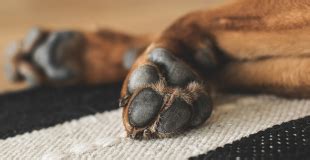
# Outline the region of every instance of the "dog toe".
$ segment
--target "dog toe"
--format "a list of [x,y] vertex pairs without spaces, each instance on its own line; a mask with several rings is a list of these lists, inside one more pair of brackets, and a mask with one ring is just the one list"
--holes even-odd
[[146,88],[139,92],[139,94],[133,98],[132,103],[130,104],[128,113],[129,115],[129,122],[135,127],[144,127],[148,124],[154,119],[155,119],[161,108],[163,104],[163,96],[162,96],[155,91],[149,88]]
[[124,108],[123,118],[125,127],[129,136],[138,139],[143,138],[168,137],[175,134],[183,132],[191,128],[196,127],[205,122],[212,112],[212,104],[207,88],[200,77],[186,63],[175,57],[165,49],[158,48],[149,53],[146,61],[131,71],[126,82],[124,87],[128,88],[125,95],[122,100],[126,99],[125,103],[121,103]]
[[157,48],[152,51],[149,55],[149,60],[162,67],[166,74],[167,83],[173,86],[184,86],[190,82],[196,80],[196,76],[187,65],[183,63],[166,50],[161,48]]
[[135,70],[134,70],[129,79],[128,86],[128,92],[130,93],[134,93],[132,92],[140,87],[157,82],[158,81],[159,81],[160,76],[156,68],[157,67],[155,67],[151,65],[144,65],[139,67]]
[[174,101],[168,109],[162,112],[158,123],[157,130],[160,133],[166,134],[167,133],[173,133],[180,130],[185,127],[188,124],[191,117],[191,109],[190,105],[180,98],[178,98],[174,100]]

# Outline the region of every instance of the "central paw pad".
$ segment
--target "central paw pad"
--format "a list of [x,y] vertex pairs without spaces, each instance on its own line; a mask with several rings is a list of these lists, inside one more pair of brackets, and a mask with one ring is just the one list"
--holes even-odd
[[168,137],[177,133],[180,133],[191,128],[198,126],[205,122],[212,112],[212,104],[205,85],[201,79],[188,65],[172,55],[168,50],[157,48],[148,54],[148,59],[146,63],[141,65],[131,72],[128,78],[126,98],[123,97],[123,102],[125,99],[125,103],[120,103],[124,107],[123,118],[125,127],[129,136],[133,138],[157,138]]

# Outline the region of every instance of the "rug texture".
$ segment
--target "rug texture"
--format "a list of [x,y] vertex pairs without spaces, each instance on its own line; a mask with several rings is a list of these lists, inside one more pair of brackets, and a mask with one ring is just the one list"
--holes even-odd
[[[81,159],[186,159],[190,158],[211,159],[240,159],[241,154],[234,154],[235,150],[227,148],[227,145],[239,145],[239,152],[246,149],[240,147],[240,143],[247,144],[249,149],[255,136],[269,135],[276,136],[275,132],[271,133],[269,128],[275,125],[284,126],[277,130],[282,134],[288,132],[291,136],[295,133],[298,138],[290,139],[291,144],[300,143],[304,145],[301,149],[304,154],[309,149],[310,141],[307,137],[300,138],[303,134],[299,134],[302,130],[307,131],[310,125],[305,117],[310,115],[310,100],[302,99],[286,99],[268,95],[221,95],[215,99],[215,108],[210,119],[205,124],[198,128],[172,138],[139,141],[127,138],[122,124],[121,115],[122,108],[117,107],[120,83],[110,85],[86,87],[48,88],[38,88],[15,93],[3,94],[0,98],[0,159]],[[293,119],[303,118],[305,124],[301,126],[292,125]],[[284,150],[289,154],[295,155],[296,151],[294,147],[290,150]],[[282,153],[278,152],[274,159],[281,157]],[[260,142],[258,146],[271,147]],[[215,155],[229,155],[223,158]],[[280,142],[285,144],[285,137]],[[296,130],[290,131],[295,126]]]

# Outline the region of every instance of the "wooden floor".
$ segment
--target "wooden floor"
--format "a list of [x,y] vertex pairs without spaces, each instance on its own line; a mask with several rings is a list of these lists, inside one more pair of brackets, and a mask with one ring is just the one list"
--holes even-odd
[[[3,52],[8,44],[13,41],[21,39],[29,29],[31,26],[42,26],[54,29],[64,29],[77,28],[87,30],[95,29],[97,27],[107,27],[137,34],[149,32],[159,32],[176,18],[190,11],[205,8],[213,7],[227,0],[141,0],[93,0],[89,1],[81,0],[64,0],[60,1],[50,0],[2,0],[0,7],[0,61],[0,65],[3,69],[4,61],[4,56]],[[0,76],[0,91],[17,90],[26,86],[23,84],[12,84],[6,80],[1,68]]]

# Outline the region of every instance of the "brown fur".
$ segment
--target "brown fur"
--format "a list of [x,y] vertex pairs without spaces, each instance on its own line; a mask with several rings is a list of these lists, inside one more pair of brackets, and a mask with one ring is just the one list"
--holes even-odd
[[[124,105],[123,120],[126,130],[133,135],[143,130],[133,128],[128,121],[128,105],[130,99],[127,95],[128,81],[130,75],[137,67],[149,63],[147,56],[150,51],[155,48],[164,48],[185,62],[196,71],[206,78],[215,87],[221,90],[261,92],[293,97],[310,97],[310,33],[310,1],[306,0],[239,0],[233,3],[211,10],[196,11],[185,15],[174,22],[156,38],[149,36],[133,36],[108,30],[103,30],[96,32],[83,32],[86,42],[84,47],[85,53],[81,58],[80,76],[76,82],[83,83],[103,83],[121,80],[127,73],[121,93],[121,106]],[[12,56],[11,63],[15,74],[30,75],[42,83],[49,82],[42,73],[29,62],[24,59],[22,52],[18,51]],[[154,90],[164,93],[177,94],[191,104],[191,97],[200,90],[190,89],[169,93],[169,87],[161,85],[153,86]],[[123,58],[128,49],[140,49],[139,56],[129,71],[123,65]],[[200,61],[200,56],[207,56],[212,66]],[[143,133],[147,138],[150,133]],[[134,93],[138,94],[139,90]]]
[[128,69],[124,68],[123,63],[123,57],[126,52],[129,48],[135,48],[141,51],[149,42],[150,37],[144,36],[136,37],[123,33],[105,29],[106,30],[100,30],[96,32],[83,32],[86,39],[86,45],[85,54],[83,54],[82,63],[83,68],[81,77],[81,81],[88,84],[101,83],[106,83],[118,81],[124,78],[128,72]]
[[[98,83],[106,83],[118,81],[124,78],[128,72],[128,68],[123,67],[123,57],[127,50],[131,48],[138,50],[138,55],[150,42],[150,37],[145,35],[139,36],[135,36],[120,32],[107,29],[103,29],[93,32],[77,31],[82,34],[84,38],[84,43],[80,46],[83,53],[76,57],[69,57],[69,61],[79,64],[76,68],[80,74],[76,77],[67,81],[57,82],[49,80],[45,73],[29,60],[29,57],[35,45],[34,43],[30,49],[23,46],[23,41],[16,43],[12,51],[9,52],[7,63],[10,69],[7,77],[16,82],[23,80],[27,80],[27,78],[31,78],[35,79],[34,85],[65,85],[75,83],[95,84]],[[52,31],[40,28],[40,30],[44,30],[44,37],[47,37]],[[43,41],[41,37],[39,41]]]
[[[81,58],[80,76],[72,82],[77,83],[104,83],[116,81],[123,79],[129,71],[123,67],[123,57],[125,53],[129,49],[133,48],[142,50],[147,47],[144,54],[156,47],[162,47],[167,49],[180,58],[186,61],[196,69],[198,69],[194,62],[189,60],[199,56],[199,48],[212,48],[208,56],[213,62],[217,68],[215,72],[211,72],[209,68],[205,66],[199,68],[200,72],[215,82],[214,85],[221,89],[238,90],[246,90],[258,92],[266,92],[289,96],[300,97],[308,97],[309,90],[308,71],[308,57],[310,54],[310,45],[308,44],[310,40],[310,2],[306,0],[238,0],[234,2],[211,10],[202,10],[189,13],[175,21],[172,25],[162,32],[157,38],[152,38],[155,36],[134,36],[123,33],[105,29],[94,32],[81,32],[86,37],[85,52]],[[12,74],[16,76],[11,79],[20,80],[21,75],[33,74],[39,84],[51,83],[40,70],[34,66],[25,58],[29,48],[17,51],[9,58]],[[146,63],[145,56],[142,55],[132,68],[133,71],[140,64]],[[44,36],[50,32],[52,32],[45,29]],[[125,79],[124,87],[128,83]],[[209,40],[209,45],[204,42]],[[122,92],[124,96],[125,87]]]
[[[129,70],[123,67],[123,57],[125,53],[129,49],[133,48],[142,50],[147,47],[145,54],[152,49],[156,47],[162,47],[167,49],[180,58],[192,65],[198,69],[194,62],[189,60],[199,56],[198,49],[215,47],[210,50],[209,58],[215,63],[217,69],[214,75],[206,65],[199,69],[206,77],[220,83],[214,83],[215,86],[220,86],[221,89],[238,90],[246,90],[258,92],[262,91],[266,92],[299,97],[308,97],[309,88],[307,70],[307,58],[310,54],[310,45],[308,44],[310,40],[310,15],[309,11],[310,7],[310,2],[306,0],[238,0],[234,2],[211,10],[202,10],[189,13],[175,21],[172,25],[162,32],[157,38],[152,38],[155,36],[134,36],[123,33],[105,29],[94,32],[81,32],[86,37],[85,52],[81,58],[81,75],[73,83],[104,83],[121,80],[126,76]],[[24,58],[29,49],[22,51],[16,51],[9,61],[15,80],[19,80],[20,74],[33,74],[37,79],[38,83],[50,83],[43,73]],[[140,64],[146,63],[144,56],[141,56],[132,69],[133,70]],[[51,32],[45,29],[44,34]],[[204,42],[209,40],[209,45]],[[122,94],[124,95],[124,88]]]
[[[251,91],[262,91],[284,95],[290,95],[296,97],[303,96],[308,96],[309,90],[309,79],[307,73],[309,63],[306,57],[310,56],[310,34],[308,34],[310,30],[310,2],[305,0],[286,0],[282,1],[272,0],[239,0],[234,3],[208,11],[197,11],[186,15],[180,18],[167,29],[150,45],[145,54],[150,50],[157,47],[162,47],[168,49],[173,53],[186,61],[184,57],[188,56],[192,57],[201,42],[208,38],[223,52],[221,52],[228,61],[221,63],[222,55],[216,52],[213,53],[219,63],[219,69],[211,78],[216,82],[224,82],[216,85],[223,89],[239,88]],[[132,70],[145,60],[142,55]],[[204,72],[208,72],[208,68],[206,68]]]

